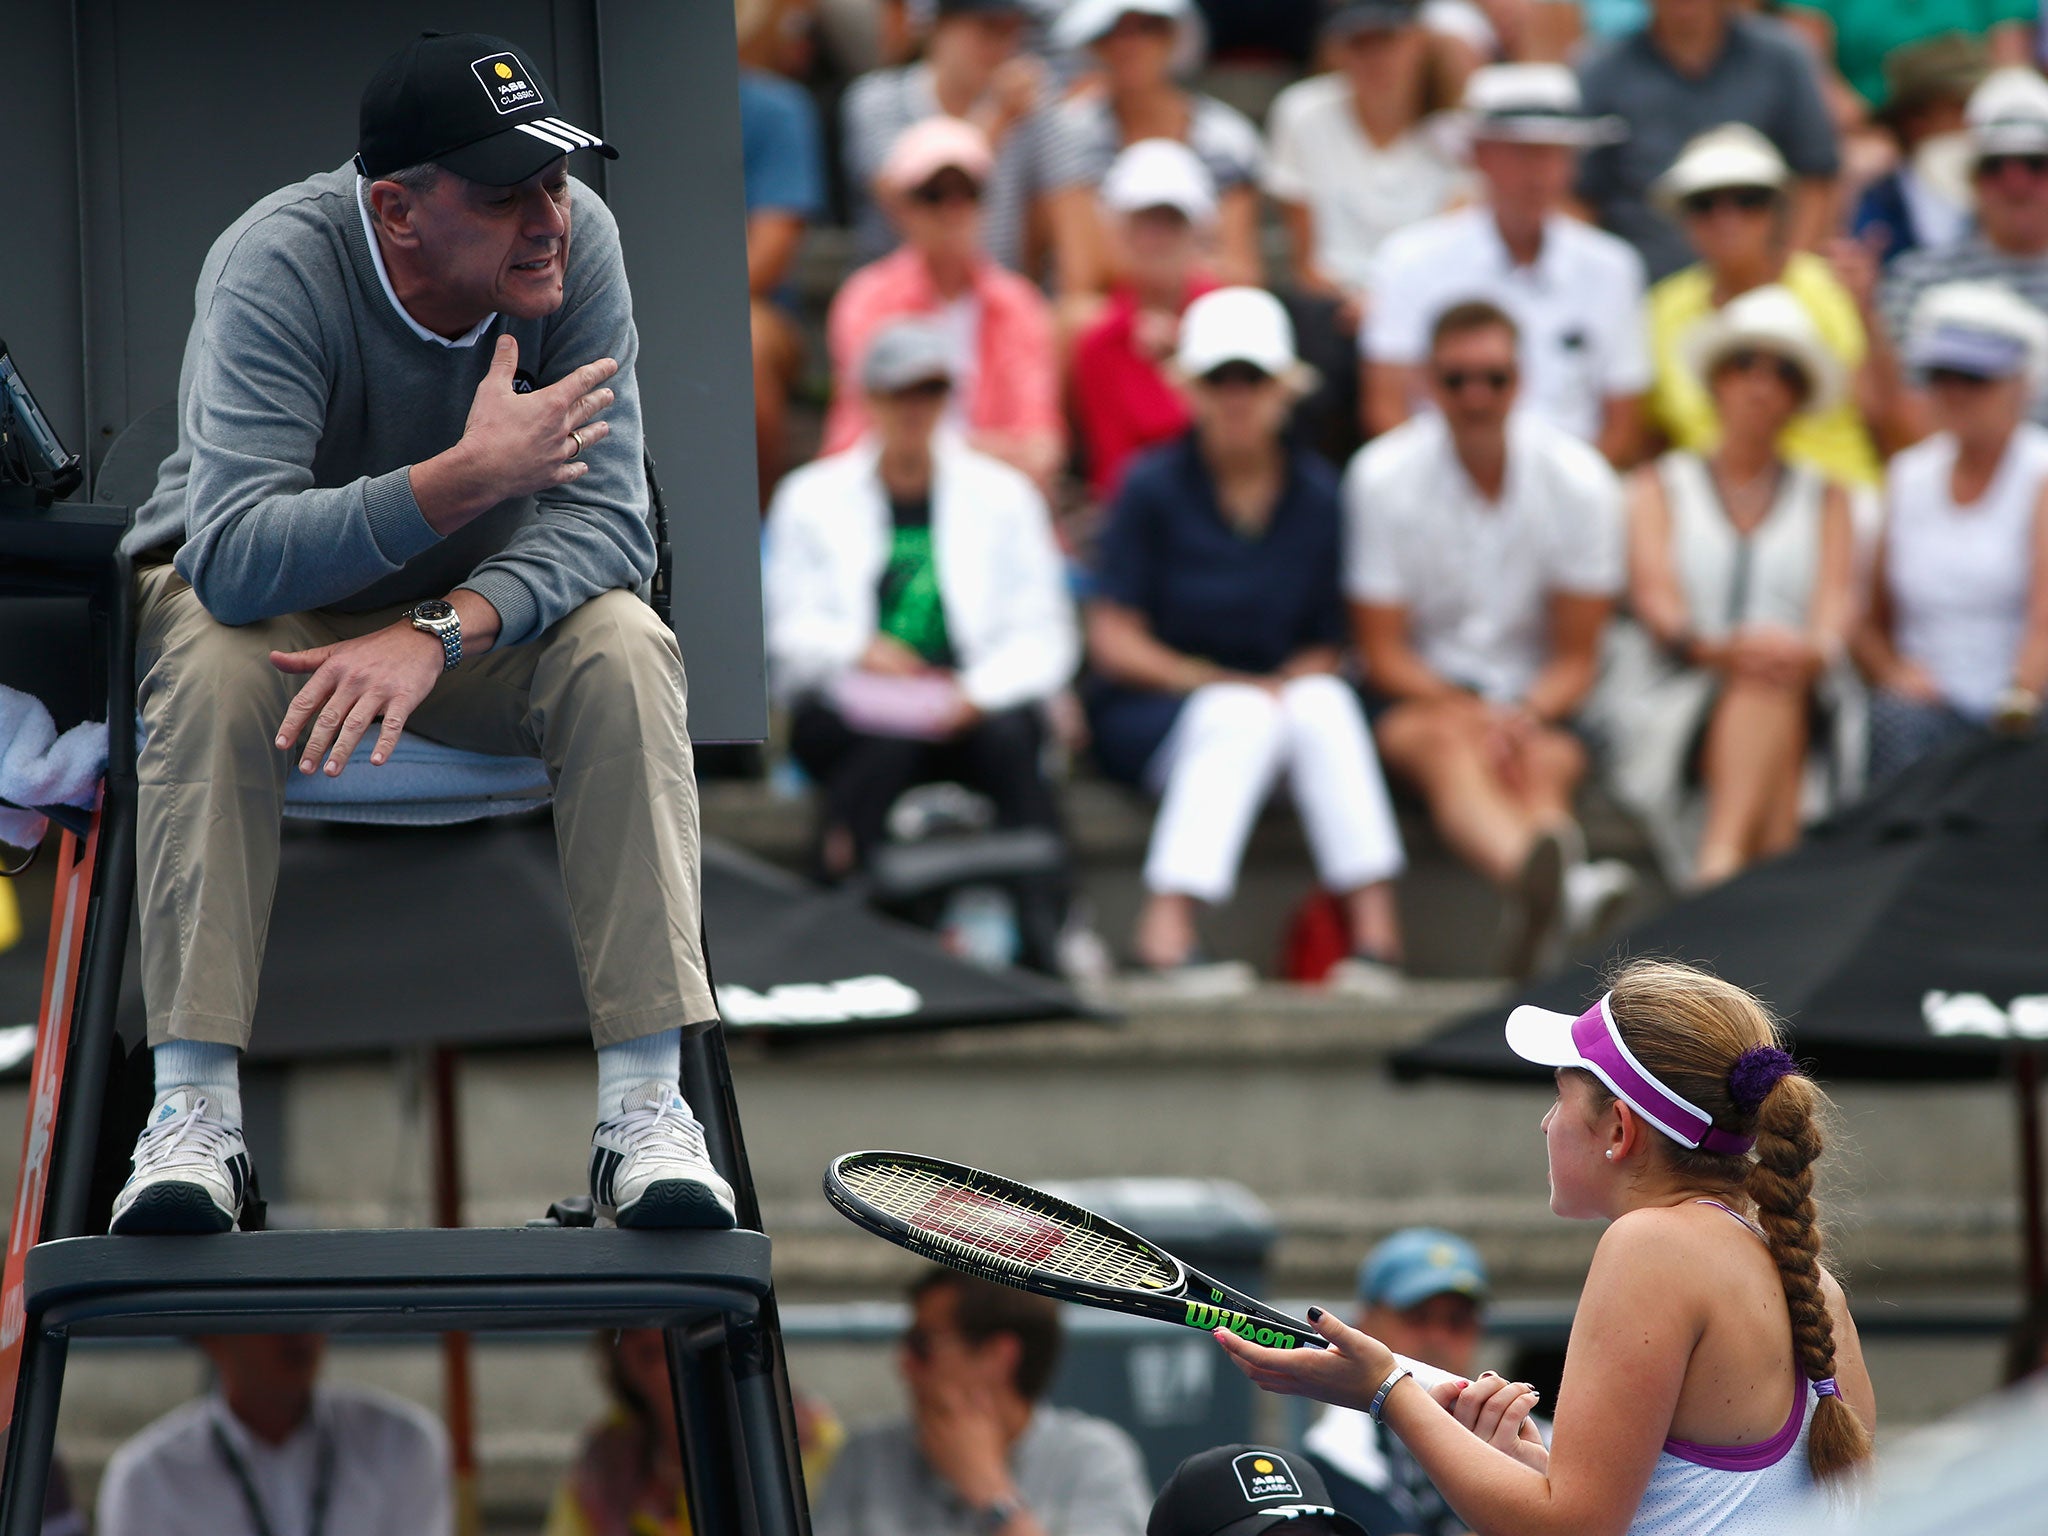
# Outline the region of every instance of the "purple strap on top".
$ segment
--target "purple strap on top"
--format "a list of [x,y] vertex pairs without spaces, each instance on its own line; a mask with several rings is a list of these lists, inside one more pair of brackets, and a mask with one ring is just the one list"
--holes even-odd
[[1636,1060],[1623,1041],[1611,1011],[1607,994],[1572,1023],[1573,1044],[1584,1063],[1619,1097],[1668,1136],[1686,1146],[1724,1155],[1747,1153],[1755,1140],[1714,1127],[1710,1115],[1672,1092]]

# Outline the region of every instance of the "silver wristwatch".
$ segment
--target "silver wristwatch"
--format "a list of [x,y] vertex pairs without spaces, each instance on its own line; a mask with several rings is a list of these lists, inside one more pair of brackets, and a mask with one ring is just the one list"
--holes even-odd
[[444,671],[452,669],[460,662],[462,655],[462,640],[459,616],[451,604],[442,599],[430,599],[419,603],[407,611],[406,616],[413,628],[438,638],[443,648]]

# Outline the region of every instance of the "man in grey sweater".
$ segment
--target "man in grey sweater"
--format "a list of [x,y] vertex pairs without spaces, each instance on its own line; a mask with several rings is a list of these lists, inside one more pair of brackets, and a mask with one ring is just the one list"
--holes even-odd
[[[137,564],[140,784],[139,869],[143,981],[158,1096],[113,1213],[115,1233],[225,1231],[237,1220],[248,1174],[238,1091],[275,881],[287,773],[376,772],[405,729],[466,750],[542,757],[548,769],[580,970],[599,1054],[599,1106],[590,1164],[593,1197],[624,1226],[731,1226],[734,1206],[678,1085],[681,1028],[716,1016],[699,939],[698,823],[681,658],[672,635],[635,594],[655,569],[634,365],[638,343],[616,226],[605,205],[566,171],[571,150],[616,151],[565,121],[525,52],[495,36],[426,34],[385,63],[364,93],[355,163],[282,189],[253,206],[218,239],[203,265],[179,384],[180,438],[126,542]],[[417,891],[421,921],[469,892]]]

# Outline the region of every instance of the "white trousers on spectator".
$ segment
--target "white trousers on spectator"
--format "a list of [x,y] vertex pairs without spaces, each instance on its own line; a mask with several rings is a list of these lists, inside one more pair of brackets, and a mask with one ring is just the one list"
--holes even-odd
[[1276,692],[1253,684],[1217,683],[1194,691],[1146,771],[1152,787],[1161,797],[1143,873],[1150,891],[1186,895],[1211,903],[1227,901],[1235,887],[1245,845],[1261,808],[1283,776],[1287,780],[1323,887],[1343,893],[1394,877],[1405,865],[1400,837],[1361,704],[1352,688],[1334,675],[1313,675],[1289,681]]

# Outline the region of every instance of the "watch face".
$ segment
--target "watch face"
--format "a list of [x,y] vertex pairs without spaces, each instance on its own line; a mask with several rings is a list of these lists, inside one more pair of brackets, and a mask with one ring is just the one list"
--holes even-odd
[[414,613],[420,619],[432,622],[437,622],[453,616],[454,612],[451,604],[442,599],[430,599],[415,605]]

